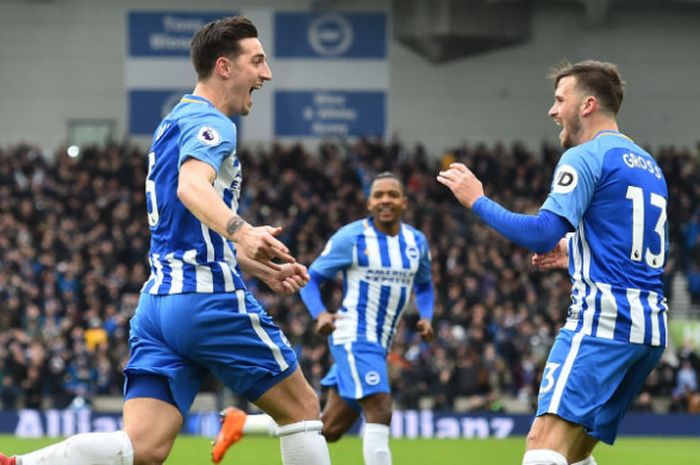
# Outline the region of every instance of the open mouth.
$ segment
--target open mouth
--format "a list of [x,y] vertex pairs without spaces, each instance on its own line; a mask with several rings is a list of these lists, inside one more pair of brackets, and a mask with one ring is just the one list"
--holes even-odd
[[253,91],[258,90],[262,88],[262,84],[257,84],[253,86],[249,89],[249,94],[252,94]]

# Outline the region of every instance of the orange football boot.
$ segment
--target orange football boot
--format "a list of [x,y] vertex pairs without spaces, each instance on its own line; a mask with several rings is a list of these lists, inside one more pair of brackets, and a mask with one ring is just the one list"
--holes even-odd
[[[221,428],[213,443],[212,452],[212,461],[217,464],[222,460],[227,450],[243,437],[243,430],[247,415],[244,411],[234,407],[228,407],[221,412]],[[0,465],[3,465],[0,461]]]

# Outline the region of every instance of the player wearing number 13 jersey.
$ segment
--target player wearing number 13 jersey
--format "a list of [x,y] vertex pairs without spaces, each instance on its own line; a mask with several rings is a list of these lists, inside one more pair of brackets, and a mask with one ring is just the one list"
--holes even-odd
[[523,465],[595,465],[591,452],[599,440],[612,444],[616,437],[618,424],[649,373],[657,363],[666,345],[667,305],[663,295],[662,276],[667,250],[667,187],[661,170],[651,155],[618,130],[616,118],[623,96],[623,84],[616,65],[589,60],[573,64],[564,64],[552,73],[555,89],[555,101],[548,114],[562,127],[559,137],[565,151],[556,167],[549,195],[536,216],[514,214],[484,196],[480,181],[463,165],[457,163],[439,174],[438,180],[450,188],[461,203],[470,208],[488,224],[508,238],[535,251],[532,264],[544,269],[567,266],[571,275],[572,291],[566,322],[549,354],[539,391],[537,418],[529,432]]
[[569,149],[562,157],[556,169],[550,194],[542,208],[566,219],[577,230],[568,243],[572,284],[572,298],[565,329],[605,339],[658,346],[666,345],[666,306],[661,279],[666,251],[666,218],[667,188],[661,169],[650,155],[626,136],[616,131],[601,131],[590,141]]

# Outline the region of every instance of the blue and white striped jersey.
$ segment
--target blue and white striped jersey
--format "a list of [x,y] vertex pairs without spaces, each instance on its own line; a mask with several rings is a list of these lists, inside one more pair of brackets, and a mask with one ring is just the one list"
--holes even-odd
[[343,299],[335,329],[330,338],[330,343],[337,345],[355,341],[377,343],[387,350],[390,346],[399,318],[409,302],[414,284],[431,283],[432,279],[429,245],[424,235],[412,226],[402,223],[397,236],[389,236],[376,229],[372,217],[350,223],[337,231],[328,242],[323,252],[310,266],[310,271],[316,272],[328,279],[334,279],[338,272],[342,272],[343,282]]
[[668,193],[663,173],[652,156],[623,134],[613,131],[602,131],[594,139],[566,151],[557,166],[549,196],[542,207],[567,219],[576,230],[569,240],[569,269],[572,281],[572,300],[565,328],[601,338],[657,346],[666,346],[667,304],[663,294],[662,275],[667,252],[667,222],[666,209]]
[[192,95],[186,95],[162,121],[155,132],[148,159],[149,168],[146,183],[146,193],[148,217],[151,234],[149,257],[152,273],[141,291],[152,294],[207,293],[227,292],[245,288],[237,263],[234,244],[200,222],[179,200],[177,193],[180,166],[189,156],[212,165],[217,174],[214,185],[224,201],[233,211],[237,211],[241,182],[241,169],[239,161],[235,155],[236,141],[236,128],[232,121],[204,98]]

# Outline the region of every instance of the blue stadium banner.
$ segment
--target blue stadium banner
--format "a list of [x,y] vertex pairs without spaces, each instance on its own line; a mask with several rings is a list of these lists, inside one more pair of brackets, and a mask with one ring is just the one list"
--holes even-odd
[[184,89],[175,89],[173,90],[130,90],[128,99],[129,105],[129,132],[133,135],[149,135],[153,133],[162,118],[170,112],[175,105],[179,102],[183,95],[191,91]]
[[[130,90],[128,99],[129,103],[129,132],[133,135],[152,135],[162,118],[167,115],[180,100],[184,94],[190,93],[192,89],[171,89],[169,90]],[[239,122],[240,117],[235,117],[231,120],[237,125],[239,140],[241,136]]]
[[[534,416],[522,414],[506,414],[471,412],[466,413],[406,410],[393,412],[391,428],[391,435],[395,438],[440,438],[444,439],[501,438],[526,435]],[[34,410],[0,411],[0,434],[12,434],[18,437],[64,437],[79,433],[94,432],[113,432],[123,427],[121,413],[99,413],[80,408],[79,410]],[[686,414],[629,413],[621,422],[619,436],[697,437],[700,426],[700,415]],[[196,412],[190,414],[183,425],[182,433],[190,435],[212,437],[218,432],[220,425],[218,412]],[[360,420],[350,429],[349,434],[358,434],[361,426]]]
[[274,99],[275,114],[274,127],[275,136],[383,136],[385,132],[386,118],[386,92],[379,91],[319,90],[317,91],[276,91]]
[[345,59],[350,58],[375,59],[384,59],[387,55],[387,15],[383,13],[329,13],[315,14],[299,12],[279,12],[274,15],[275,43],[274,56],[279,58]]
[[214,20],[235,14],[235,12],[208,12],[204,13],[188,12],[128,12],[128,54],[132,57],[188,57],[190,40],[195,33],[205,24]]
[[[388,126],[389,71],[388,42],[391,24],[385,11],[322,12],[280,11],[251,8],[234,11],[176,10],[138,10],[127,12],[127,43],[124,71],[124,79],[127,101],[126,127],[131,136],[150,136],[163,116],[167,114],[182,94],[190,92],[196,78],[189,59],[189,45],[192,37],[205,23],[235,14],[244,14],[256,22],[259,34],[271,58],[273,71],[283,77],[266,84],[266,93],[250,116],[236,121],[240,141],[242,131],[250,141],[270,141],[277,137],[319,138],[331,135],[384,137]],[[361,70],[362,78],[357,78],[357,70]]]

